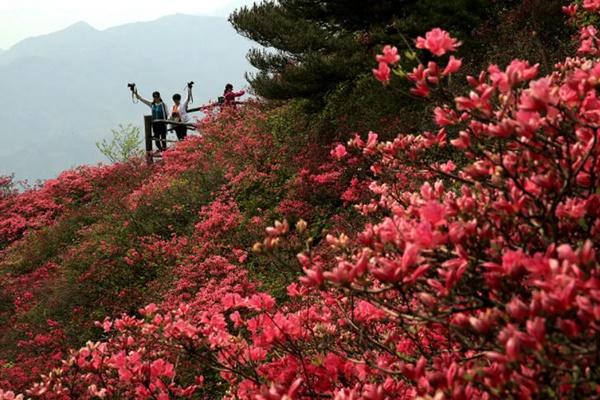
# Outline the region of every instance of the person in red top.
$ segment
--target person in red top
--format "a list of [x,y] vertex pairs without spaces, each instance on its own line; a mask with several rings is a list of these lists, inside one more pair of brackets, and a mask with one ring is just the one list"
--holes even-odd
[[236,98],[244,95],[245,91],[243,90],[236,92],[233,91],[233,85],[229,83],[228,83],[225,88],[223,95],[224,99],[224,106],[231,106],[235,107],[236,105]]

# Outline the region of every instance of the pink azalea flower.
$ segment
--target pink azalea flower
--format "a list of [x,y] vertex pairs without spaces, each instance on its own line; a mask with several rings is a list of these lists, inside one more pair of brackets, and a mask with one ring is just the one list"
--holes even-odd
[[366,155],[373,155],[375,152],[378,141],[378,134],[374,132],[370,131],[368,135],[368,138],[365,149],[364,148],[363,153]]
[[20,400],[24,399],[23,395],[21,394],[17,395],[16,396],[14,392],[10,391],[3,391],[1,388],[0,391],[0,399],[11,400]]
[[345,146],[341,144],[338,144],[331,152],[330,154],[336,159],[339,160],[343,159],[347,154],[347,152]]
[[452,110],[447,108],[437,107],[434,110],[434,117],[435,121],[438,126],[446,126],[455,124],[458,120],[456,113]]
[[418,83],[415,87],[410,89],[410,93],[418,97],[428,97],[430,93],[430,89],[427,85],[422,83]]
[[449,33],[439,28],[435,28],[426,33],[425,38],[419,36],[416,40],[416,47],[420,49],[426,49],[437,56],[441,56],[449,52],[455,51],[461,44],[457,39],[451,37]]
[[372,70],[375,77],[378,80],[384,84],[389,84],[391,71],[387,63],[383,62],[379,62],[379,67],[378,69],[374,69]]
[[583,8],[587,10],[588,11],[593,12],[599,9],[600,7],[600,0],[584,0],[583,4]]
[[597,55],[599,51],[598,50],[598,39],[597,35],[598,31],[594,26],[591,25],[586,27],[581,28],[580,33],[580,46],[577,52],[584,55]]
[[567,16],[572,17],[577,13],[578,6],[577,5],[577,4],[570,4],[572,5],[564,6],[563,5],[562,10]]
[[173,364],[169,363],[162,359],[154,360],[150,366],[151,379],[156,379],[162,376],[169,378],[171,378],[175,375],[174,368]]
[[460,59],[455,58],[454,56],[450,56],[448,64],[443,71],[442,74],[446,76],[452,74],[456,73],[460,68],[462,65],[462,60]]
[[398,54],[398,49],[389,45],[386,45],[383,49],[383,54],[381,55],[377,55],[376,58],[377,62],[381,63],[383,62],[389,64],[395,64],[400,60],[400,56]]

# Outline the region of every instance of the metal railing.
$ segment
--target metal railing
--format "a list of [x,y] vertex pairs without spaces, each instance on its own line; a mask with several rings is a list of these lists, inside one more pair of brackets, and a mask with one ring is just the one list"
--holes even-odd
[[[167,132],[174,131],[179,126],[186,126],[187,130],[196,131],[196,127],[194,124],[179,122],[171,120],[152,120],[152,115],[144,115],[144,124],[145,144],[146,160],[148,164],[153,164],[156,157],[159,159],[162,157],[159,152],[155,152],[153,149],[153,142],[158,142],[167,144],[170,143],[176,143],[180,140],[160,139],[153,136],[152,127],[152,122],[158,122],[167,124],[173,126],[167,130]],[[219,103],[213,103],[186,110],[188,113],[200,111],[212,110],[218,107],[223,107],[223,104]],[[236,101],[235,104],[245,104],[241,101]]]

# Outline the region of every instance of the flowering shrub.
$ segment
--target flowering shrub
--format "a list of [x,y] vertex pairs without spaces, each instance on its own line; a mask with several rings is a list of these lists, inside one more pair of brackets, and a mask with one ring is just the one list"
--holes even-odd
[[0,249],[23,236],[24,232],[50,226],[67,208],[80,206],[91,201],[94,192],[106,186],[106,180],[118,179],[119,173],[130,172],[137,165],[133,162],[129,164],[118,164],[109,166],[93,167],[82,167],[61,173],[57,178],[48,180],[40,188],[29,188],[17,196],[13,189],[8,178],[0,177],[0,187],[3,194],[0,198]]
[[[83,243],[79,249],[83,254],[96,243],[85,242],[82,238],[94,231],[81,226],[103,217],[114,206],[122,191],[129,192],[136,179],[143,179],[145,174],[138,163],[128,163],[109,166],[83,167],[67,172],[37,188],[31,188],[20,194],[13,191],[8,196],[0,199],[5,212],[0,217],[5,227],[15,228],[14,222],[16,218],[28,218],[20,231],[15,231],[3,237],[6,246],[0,253],[0,388],[25,388],[42,373],[59,363],[72,341],[73,326],[78,326],[77,331],[85,331],[82,320],[89,319],[78,304],[82,300],[72,298],[73,290],[68,287],[69,260],[75,257],[73,247],[78,247],[80,239]],[[99,206],[111,205],[99,211]],[[91,256],[102,259],[90,251]],[[65,321],[66,313],[70,321]]]
[[[353,350],[358,363],[375,369],[369,376],[380,376],[381,386],[372,387],[359,382],[339,396],[365,396],[365,388],[382,396],[401,397],[419,395],[459,398],[511,395],[525,398],[549,395],[566,396],[574,388],[588,396],[597,395],[597,373],[594,366],[599,349],[587,339],[598,335],[598,263],[596,254],[600,224],[597,215],[598,158],[596,82],[600,65],[595,60],[567,59],[551,75],[537,79],[537,67],[516,60],[505,70],[493,66],[476,78],[468,77],[473,89],[469,97],[457,97],[455,105],[436,108],[436,121],[441,129],[439,135],[403,136],[393,142],[377,144],[379,178],[370,187],[378,196],[376,207],[388,217],[367,226],[352,244],[345,238],[329,237],[329,241],[341,254],[328,263],[309,253],[300,256],[307,275],[302,282],[314,287],[333,285],[347,301],[351,299],[369,310],[363,314],[380,323],[366,330],[355,307],[338,300],[352,334],[366,340]],[[459,136],[450,143],[470,160],[463,168],[451,162],[428,165],[422,162],[424,153],[433,147],[447,145],[447,133],[452,128]],[[387,180],[385,172],[403,176],[408,166],[462,185],[458,191],[442,182],[425,183],[418,192],[409,192],[395,179]],[[364,143],[354,141],[351,147],[365,154],[372,153]],[[420,46],[436,52],[438,47],[421,39]],[[337,155],[345,155],[349,150],[337,148]]]
[[[460,68],[463,61],[450,55],[447,64],[443,69],[436,61],[429,61],[426,67],[421,63],[407,74],[408,79],[415,85],[410,89],[410,93],[418,97],[429,97],[432,87],[438,86],[444,79],[457,72]],[[448,33],[438,28],[436,28],[427,33],[425,38],[418,37],[416,41],[416,47],[420,49],[426,49],[436,56],[442,56],[449,52],[453,52],[462,44],[455,39],[450,37]],[[388,45],[383,48],[383,54],[376,57],[379,64],[379,68],[373,71],[374,76],[385,85],[389,84],[392,70],[396,75],[404,75],[405,73],[400,66],[396,66],[401,57],[398,54],[398,50],[394,47]]]
[[[439,130],[382,142],[374,131],[328,148],[331,158],[317,167],[305,152],[290,156],[268,131],[268,119],[260,107],[210,117],[200,125],[205,136],[184,141],[131,192],[119,217],[128,236],[102,244],[103,260],[96,252],[93,275],[106,273],[106,283],[120,262],[145,278],[138,282],[162,288],[160,299],[138,310],[96,322],[99,338],[74,351],[26,391],[28,396],[43,398],[172,398],[286,399],[301,398],[367,399],[592,398],[600,396],[597,362],[599,356],[600,282],[598,263],[600,236],[600,102],[597,97],[600,59],[576,57],[563,60],[547,76],[540,76],[538,66],[516,59],[504,68],[493,64],[479,75],[467,77],[471,93],[437,105],[433,117]],[[450,54],[444,68],[435,61],[417,65],[408,77],[415,96],[430,97],[463,63]],[[437,28],[417,39],[416,47],[435,56],[446,56],[461,44],[446,32]],[[396,48],[385,46],[374,77],[387,84],[400,59]],[[207,188],[182,190],[176,180],[192,179],[195,172],[219,174],[206,199]],[[591,1],[567,7],[573,21],[588,20],[598,12]],[[22,345],[43,346],[49,341],[62,341],[60,326],[48,320],[56,337],[34,335]],[[154,214],[185,220],[180,230],[150,223]],[[277,278],[265,284],[254,279],[263,262]],[[587,27],[585,51],[579,52],[594,57],[594,30]],[[451,158],[429,162],[429,153],[451,147]],[[65,256],[76,258],[96,246],[88,240]],[[266,226],[264,221],[277,212],[291,218]],[[162,267],[172,276],[167,287],[158,284]],[[101,224],[83,232],[81,236],[108,229]],[[129,213],[145,218],[128,220]]]

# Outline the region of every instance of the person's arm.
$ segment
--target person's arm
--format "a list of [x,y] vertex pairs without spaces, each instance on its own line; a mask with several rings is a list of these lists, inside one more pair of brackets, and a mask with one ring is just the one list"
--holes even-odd
[[192,87],[190,87],[192,86],[188,87],[188,93],[186,101],[186,105],[191,100],[192,96]]
[[243,90],[241,90],[241,91],[233,93],[233,96],[236,97],[240,97],[244,95],[245,95],[245,91]]
[[180,107],[183,107],[183,109],[186,113],[188,109],[188,105],[192,97],[192,89],[193,88],[189,87],[188,88],[187,98],[181,103]]
[[150,107],[152,107],[152,102],[148,101],[138,94],[137,90],[135,90],[133,94],[138,100]]

